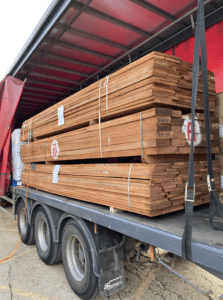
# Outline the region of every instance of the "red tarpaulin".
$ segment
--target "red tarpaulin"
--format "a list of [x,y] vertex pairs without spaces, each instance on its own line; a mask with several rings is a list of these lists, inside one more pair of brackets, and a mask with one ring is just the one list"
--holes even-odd
[[13,128],[14,120],[15,113],[18,106],[19,101],[22,94],[25,83],[17,79],[10,76],[6,76],[0,83],[0,196],[3,196],[8,191],[9,185],[9,178],[11,170],[10,159],[11,158],[10,151],[10,147],[11,133]]
[[[216,83],[216,93],[223,92],[223,50],[222,52],[223,46],[223,21],[222,21],[207,29],[206,30],[206,35],[207,57],[207,62],[208,70],[214,72],[214,79]],[[192,63],[193,61],[194,41],[194,37],[192,37],[174,47],[175,55],[181,58],[181,59]],[[168,54],[173,54],[173,49],[172,48],[164,52]]]

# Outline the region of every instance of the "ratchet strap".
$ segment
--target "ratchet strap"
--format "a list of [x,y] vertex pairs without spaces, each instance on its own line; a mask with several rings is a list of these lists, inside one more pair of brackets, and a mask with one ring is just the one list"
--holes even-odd
[[213,176],[212,159],[211,150],[210,127],[209,107],[208,86],[208,76],[207,67],[206,46],[205,34],[204,11],[204,4],[202,0],[198,0],[198,12],[196,29],[195,34],[195,41],[194,52],[193,67],[192,90],[191,126],[192,129],[191,134],[191,139],[189,159],[188,178],[185,189],[185,225],[182,240],[182,258],[185,259],[192,260],[191,240],[192,238],[193,214],[193,207],[195,195],[194,170],[194,159],[193,155],[194,143],[194,134],[195,112],[198,83],[199,69],[199,61],[200,59],[199,54],[201,49],[201,61],[202,77],[203,99],[205,123],[206,145],[207,153],[208,171],[207,182],[210,195],[209,218],[212,227],[217,230],[223,230],[223,226],[221,226],[214,224],[214,217],[217,210],[223,220],[223,207],[215,191],[215,184]]

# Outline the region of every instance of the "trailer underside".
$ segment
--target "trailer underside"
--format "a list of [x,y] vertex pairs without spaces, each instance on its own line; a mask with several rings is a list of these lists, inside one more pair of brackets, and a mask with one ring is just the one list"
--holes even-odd
[[[181,257],[182,255],[182,239],[184,224],[184,211],[181,211],[158,217],[150,218],[139,215],[126,212],[111,213],[108,207],[103,206],[59,196],[54,194],[48,193],[31,188],[28,189],[28,198],[70,214],[92,222],[149,244],[163,249]],[[214,230],[209,223],[208,210],[208,206],[201,206],[194,209],[194,218],[192,242],[192,262],[196,264],[221,279],[223,279],[223,253],[222,232]],[[27,188],[23,188],[16,188],[14,191],[14,200],[21,196],[25,197]],[[215,219],[219,224],[223,223],[217,216]]]

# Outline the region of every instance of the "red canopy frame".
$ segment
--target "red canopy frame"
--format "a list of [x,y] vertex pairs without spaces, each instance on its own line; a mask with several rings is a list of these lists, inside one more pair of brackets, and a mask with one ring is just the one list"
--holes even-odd
[[[179,56],[179,50],[185,47],[177,47],[178,44],[193,36],[193,23],[196,25],[197,0],[173,0],[169,1],[159,0],[54,0],[8,72],[8,74],[22,80],[26,79],[27,81],[17,112],[16,126],[20,127],[24,120],[29,118],[74,93],[150,52],[155,51],[163,52],[175,47],[175,54]],[[223,20],[223,5],[222,0],[204,0],[205,10],[205,22],[206,28],[210,28],[217,24],[216,30],[222,31],[219,23]],[[214,68],[214,72],[218,71],[217,83],[218,91],[220,90],[220,75],[223,69],[219,71]],[[220,41],[221,33],[216,36],[216,41]],[[208,69],[213,70],[212,65],[208,64]],[[214,60],[216,56],[216,50],[213,55]],[[222,56],[218,53],[220,62]],[[220,43],[217,47],[220,49]]]

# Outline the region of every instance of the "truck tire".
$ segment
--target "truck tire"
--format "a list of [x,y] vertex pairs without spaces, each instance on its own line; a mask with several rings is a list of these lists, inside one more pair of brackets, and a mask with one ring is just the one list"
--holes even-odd
[[32,225],[28,224],[26,216],[24,216],[25,209],[25,205],[24,201],[20,201],[18,205],[17,212],[17,223],[18,227],[19,235],[21,235],[21,239],[24,244],[29,245],[34,244],[35,242],[35,236],[34,229],[34,225]]
[[61,261],[61,244],[59,243],[54,242],[53,239],[52,231],[48,217],[43,207],[40,207],[37,212],[35,222],[35,237],[37,249],[39,256],[44,263],[48,265],[51,265],[57,263]]
[[68,281],[73,291],[82,299],[86,300],[91,299],[97,296],[99,288],[98,278],[95,275],[93,271],[93,262],[92,255],[88,241],[81,229],[73,220],[69,220],[65,226],[62,237],[62,254],[64,270]]

